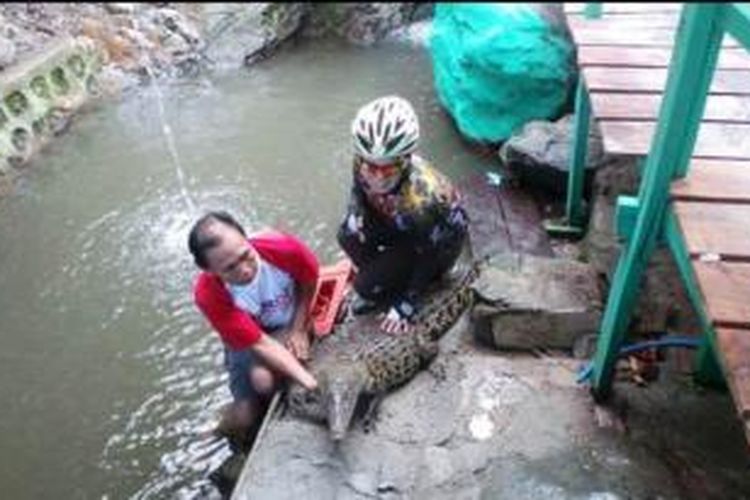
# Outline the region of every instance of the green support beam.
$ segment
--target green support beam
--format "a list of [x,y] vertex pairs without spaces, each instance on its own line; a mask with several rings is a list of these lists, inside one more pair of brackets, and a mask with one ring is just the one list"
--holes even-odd
[[693,270],[692,263],[676,218],[671,209],[667,215],[665,230],[667,242],[674,258],[690,302],[698,318],[701,328],[704,333],[701,346],[697,356],[697,365],[696,380],[704,384],[722,388],[726,387],[722,371],[717,355],[718,351],[715,344],[715,332],[703,304],[703,299]]
[[707,94],[718,56],[722,35],[721,4],[685,4],[682,10],[664,95],[659,114],[658,124],[646,162],[638,197],[640,206],[633,233],[620,255],[602,322],[594,363],[592,393],[597,401],[605,400],[610,394],[615,361],[630,319],[640,281],[660,235],[664,230],[665,216],[668,206],[669,187],[673,177],[686,174],[696,135],[703,113]]
[[588,2],[584,8],[584,17],[590,19],[600,18],[602,15],[602,4],[598,3]]
[[638,215],[639,205],[638,197],[621,195],[617,199],[617,203],[615,209],[615,230],[618,237],[623,241],[629,240],[634,231]]
[[[622,195],[617,197],[617,203],[615,209],[615,230],[618,237],[621,241],[626,241],[630,239],[635,229],[640,206],[638,198],[633,196]],[[666,237],[663,235],[657,235],[657,245],[660,246],[666,242]]]
[[582,74],[578,81],[575,102],[574,129],[572,149],[569,167],[566,200],[566,212],[563,221],[545,221],[545,228],[552,236],[581,236],[583,232],[585,213],[583,205],[583,189],[585,178],[585,173],[588,151],[588,141],[591,117],[590,100]]
[[750,47],[750,5],[744,4],[732,3],[725,8],[723,18],[726,31],[741,43],[746,49]]
[[584,215],[582,201],[583,189],[588,152],[588,144],[591,110],[589,97],[585,82],[581,74],[577,87],[574,130],[574,142],[568,179],[566,207],[566,217],[571,226],[582,227]]
[[[560,237],[581,237],[584,233],[584,220],[586,216],[583,203],[583,190],[588,150],[588,141],[591,117],[591,109],[589,96],[583,77],[579,75],[576,91],[574,117],[574,128],[572,150],[569,165],[565,217],[561,220],[548,220],[544,222],[544,227],[550,235]],[[588,19],[596,19],[602,17],[602,4],[588,2],[584,8],[584,17]]]

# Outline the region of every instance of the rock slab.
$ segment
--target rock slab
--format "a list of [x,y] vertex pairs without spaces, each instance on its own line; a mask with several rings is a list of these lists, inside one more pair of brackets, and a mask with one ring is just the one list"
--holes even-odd
[[746,473],[748,462],[742,436],[727,395],[703,394],[662,383],[629,395],[628,400],[634,408],[627,424],[630,436],[597,427],[590,395],[575,384],[576,362],[565,358],[538,358],[523,356],[502,356],[470,350],[465,344],[445,349],[438,358],[444,377],[424,371],[405,387],[385,398],[374,430],[367,434],[356,427],[338,447],[329,440],[326,428],[286,416],[273,420],[254,454],[249,458],[233,496],[234,500],[262,498],[285,499],[311,498],[364,499],[504,499],[531,498],[582,499],[603,498],[740,498],[750,483]]

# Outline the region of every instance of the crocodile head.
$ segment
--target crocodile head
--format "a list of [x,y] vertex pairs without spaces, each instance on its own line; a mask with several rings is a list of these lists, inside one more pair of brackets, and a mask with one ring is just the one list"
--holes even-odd
[[327,419],[331,437],[335,441],[341,441],[345,436],[361,394],[366,386],[366,370],[360,363],[337,363],[325,368],[325,404],[327,415]]

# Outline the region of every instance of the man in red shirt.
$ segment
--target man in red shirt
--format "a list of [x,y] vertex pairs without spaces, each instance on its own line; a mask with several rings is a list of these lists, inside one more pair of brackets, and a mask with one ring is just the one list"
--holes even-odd
[[299,360],[307,360],[310,342],[311,307],[319,272],[319,265],[313,253],[300,241],[291,235],[270,231],[248,237],[239,223],[227,212],[210,212],[196,222],[190,232],[188,246],[197,266],[202,270],[194,285],[195,303],[221,338],[225,347],[225,365],[229,373],[229,385],[234,399],[233,412],[235,425],[247,430],[257,420],[261,401],[272,393],[280,376],[287,376],[309,390],[317,388],[317,381]]

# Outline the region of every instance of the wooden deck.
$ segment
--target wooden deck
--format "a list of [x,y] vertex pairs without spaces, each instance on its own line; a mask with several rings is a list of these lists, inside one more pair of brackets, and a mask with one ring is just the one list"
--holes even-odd
[[[750,74],[750,54],[734,40],[725,36],[695,148],[688,176],[673,183],[671,191],[672,206],[677,218],[703,299],[705,310],[715,330],[724,372],[750,442]],[[648,153],[656,123],[665,83],[681,4],[603,4],[603,17],[598,19],[583,18],[583,4],[566,4],[565,11],[577,49],[578,63],[590,95],[592,111],[602,133],[605,151],[611,154],[643,156]]]
[[[577,48],[578,64],[589,90],[593,113],[602,131],[605,150],[612,154],[642,156],[647,154],[654,129],[665,83],[680,6],[676,3],[650,4],[604,4],[604,16],[600,19],[584,19],[581,4],[566,4],[567,19]],[[726,37],[707,103],[706,115],[697,142],[694,158],[740,159],[750,159],[750,54],[731,38]]]

